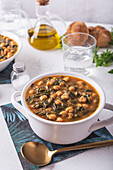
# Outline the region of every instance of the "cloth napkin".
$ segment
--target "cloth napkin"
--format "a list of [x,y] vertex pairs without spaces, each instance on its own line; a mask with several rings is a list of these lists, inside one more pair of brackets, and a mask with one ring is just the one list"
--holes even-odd
[[0,72],[0,84],[7,84],[11,83],[10,76],[11,73],[13,69],[13,67],[12,67],[14,63],[14,59],[4,70]]
[[[28,121],[20,112],[15,109],[11,103],[10,104],[4,105],[1,106],[2,111],[4,118],[6,122],[11,136],[15,146],[17,153],[22,165],[24,170],[36,170],[41,167],[39,167],[28,162],[23,158],[20,152],[21,146],[26,142],[31,141],[38,142],[42,143],[48,147],[51,151],[57,149],[68,146],[71,146],[81,144],[89,143],[106,140],[110,140],[113,139],[113,137],[108,131],[106,128],[103,128],[93,132],[89,137],[75,144],[67,145],[60,145],[51,143],[43,140],[34,133],[30,127]],[[50,164],[61,161],[68,158],[86,151],[87,150],[77,150],[79,151],[74,151],[64,152],[54,155],[54,156]]]

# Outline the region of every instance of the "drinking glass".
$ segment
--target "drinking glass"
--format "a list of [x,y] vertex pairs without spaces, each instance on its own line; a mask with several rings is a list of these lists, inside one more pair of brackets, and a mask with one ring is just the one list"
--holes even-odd
[[21,9],[21,0],[0,0],[0,29],[1,33],[3,31],[9,31],[15,33],[20,36],[24,36],[26,34],[27,36],[27,31],[30,26],[30,22],[29,17],[25,11]]
[[62,38],[63,50],[64,68],[67,71],[72,71],[81,73],[86,74],[88,74],[89,73],[88,68],[90,68],[92,65],[94,53],[95,48],[96,44],[96,39],[92,36],[88,34],[84,33],[72,33],[67,35]]

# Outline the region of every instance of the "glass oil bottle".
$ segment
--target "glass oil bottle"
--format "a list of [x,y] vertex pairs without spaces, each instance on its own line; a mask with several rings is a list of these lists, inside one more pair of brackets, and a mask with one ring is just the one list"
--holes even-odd
[[52,27],[52,23],[51,23],[48,10],[49,0],[36,0],[36,13],[37,19],[36,23],[34,27],[28,30],[28,34],[29,36],[28,40],[30,44],[30,45],[39,50],[49,50],[56,49],[60,47],[60,37],[53,26]]

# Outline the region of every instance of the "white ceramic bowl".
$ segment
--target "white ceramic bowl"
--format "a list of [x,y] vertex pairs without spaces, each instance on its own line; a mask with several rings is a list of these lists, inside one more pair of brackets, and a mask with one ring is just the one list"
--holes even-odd
[[[45,140],[53,143],[62,144],[68,144],[77,142],[85,138],[91,134],[91,132],[95,130],[105,126],[106,125],[113,123],[113,119],[111,122],[111,119],[108,119],[104,121],[97,121],[98,117],[99,114],[104,107],[105,105],[105,95],[103,90],[96,82],[89,78],[80,74],[77,74],[69,72],[58,72],[56,73],[49,73],[40,75],[36,77],[29,82],[27,84],[22,91],[23,92],[17,92],[13,94],[11,99],[12,101],[12,103],[16,108],[18,110],[27,118],[32,129],[38,136]],[[64,75],[77,77],[82,79],[91,84],[98,92],[100,96],[100,102],[99,106],[95,112],[90,116],[84,119],[78,121],[68,122],[57,122],[46,120],[37,116],[30,111],[26,104],[25,99],[25,95],[26,91],[31,84],[37,80],[47,76],[51,76],[55,75]],[[18,96],[21,95],[21,98],[22,106],[16,101],[16,97]],[[111,105],[107,104],[106,106],[107,108],[112,110],[113,109]]]
[[2,31],[4,32],[0,32],[0,34],[8,37],[12,39],[17,42],[18,46],[18,50],[17,51],[13,56],[8,59],[4,60],[5,61],[0,62],[0,71],[4,70],[9,64],[13,59],[17,57],[19,52],[20,52],[22,45],[20,38],[16,35],[10,32],[8,32]]

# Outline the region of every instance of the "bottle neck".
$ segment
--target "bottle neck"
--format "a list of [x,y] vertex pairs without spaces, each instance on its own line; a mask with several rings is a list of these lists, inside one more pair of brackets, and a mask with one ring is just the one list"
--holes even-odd
[[39,5],[36,1],[36,16],[39,17],[45,17],[49,12],[48,7],[50,6],[48,5]]

